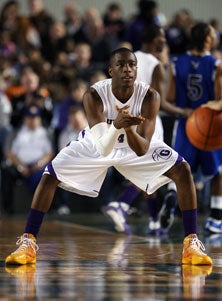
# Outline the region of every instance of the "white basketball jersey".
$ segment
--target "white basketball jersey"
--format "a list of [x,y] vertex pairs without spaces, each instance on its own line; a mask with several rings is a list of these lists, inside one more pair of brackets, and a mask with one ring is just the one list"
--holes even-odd
[[[137,58],[137,67],[138,65],[137,72],[137,81],[142,81],[148,84],[150,86],[152,82],[152,78],[155,67],[160,64],[160,61],[153,55],[149,53],[145,53],[141,51],[136,51],[135,54]],[[154,136],[159,139],[164,140],[164,132],[163,128],[162,121],[159,115],[157,115]]]
[[[141,107],[145,96],[150,86],[145,83],[136,81],[134,84],[134,91],[131,97],[126,103],[122,103],[116,98],[112,92],[112,86],[111,79],[106,79],[96,83],[92,86],[98,93],[103,103],[103,109],[104,115],[106,119],[107,124],[111,125],[116,118],[118,113],[116,107],[116,105],[121,108],[127,105],[130,106],[128,110],[132,115],[137,116],[141,115]],[[115,148],[119,148],[128,146],[126,137],[124,129],[121,129],[116,143]]]
[[158,64],[160,64],[159,60],[154,56],[152,54],[141,52],[143,51],[136,51],[135,54],[137,58],[137,81],[141,81],[145,82],[150,85],[152,81],[152,78],[153,72],[155,68]]

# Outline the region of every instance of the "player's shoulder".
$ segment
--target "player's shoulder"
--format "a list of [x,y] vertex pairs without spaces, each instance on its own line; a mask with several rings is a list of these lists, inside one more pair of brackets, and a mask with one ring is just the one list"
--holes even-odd
[[157,100],[160,100],[160,95],[157,90],[150,86],[149,86],[148,90],[146,92],[144,99],[147,100],[152,100],[150,99],[155,100],[153,99]]
[[152,63],[152,62],[157,64],[158,63],[160,62],[159,59],[152,54],[150,53],[146,53],[139,50],[137,51],[134,52],[134,53],[138,61],[138,63],[139,63],[144,66],[147,63]]
[[95,83],[91,86],[92,88],[97,89],[103,87],[112,85],[111,84],[111,80],[113,79],[109,78],[107,79],[106,79],[99,81]]

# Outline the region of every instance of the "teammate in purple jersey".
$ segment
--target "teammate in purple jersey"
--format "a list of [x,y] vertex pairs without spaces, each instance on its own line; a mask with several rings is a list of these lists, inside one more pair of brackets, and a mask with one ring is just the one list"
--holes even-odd
[[95,83],[85,94],[83,100],[89,127],[80,134],[79,141],[73,141],[66,147],[62,149],[46,168],[34,195],[24,231],[17,243],[19,245],[18,249],[6,257],[6,264],[20,264],[35,263],[37,249],[36,238],[40,229],[45,213],[49,210],[57,186],[88,196],[97,196],[99,192],[108,168],[112,165],[125,177],[148,194],[152,193],[161,186],[173,180],[176,184],[179,204],[182,214],[184,230],[184,237],[182,260],[182,264],[201,264],[212,265],[212,259],[204,252],[204,248],[197,236],[197,205],[195,187],[189,165],[180,155],[162,141],[152,137],[155,129],[155,124],[160,104],[160,98],[158,92],[145,83],[136,81],[137,69],[137,60],[135,54],[127,48],[121,48],[112,52],[109,64],[109,74],[111,78]]

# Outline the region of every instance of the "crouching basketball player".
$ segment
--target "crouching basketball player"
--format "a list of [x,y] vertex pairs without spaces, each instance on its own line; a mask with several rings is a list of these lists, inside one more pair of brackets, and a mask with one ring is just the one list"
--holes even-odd
[[109,64],[109,73],[111,78],[96,83],[85,93],[83,101],[88,121],[89,127],[80,133],[79,141],[72,141],[68,146],[61,150],[47,167],[43,175],[34,195],[24,231],[19,240],[19,248],[6,258],[6,264],[20,264],[35,263],[37,248],[36,239],[45,214],[50,207],[57,186],[84,195],[94,197],[98,196],[102,184],[108,168],[113,165],[121,174],[142,190],[149,194],[153,193],[156,189],[172,180],[176,182],[179,206],[182,212],[184,231],[184,237],[182,259],[183,264],[212,265],[212,260],[204,251],[203,245],[197,238],[197,204],[194,184],[189,165],[180,155],[162,141],[152,137],[155,127],[155,123],[160,104],[159,94],[145,83],[135,81],[137,73],[137,61],[133,52],[125,48],[121,48],[112,52]]

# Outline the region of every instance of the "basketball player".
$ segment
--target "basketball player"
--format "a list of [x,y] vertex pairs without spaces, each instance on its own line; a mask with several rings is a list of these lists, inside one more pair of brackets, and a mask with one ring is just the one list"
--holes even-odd
[[197,205],[195,187],[189,165],[179,154],[160,140],[151,137],[154,133],[156,117],[160,104],[159,94],[147,84],[136,81],[137,69],[137,62],[135,54],[126,48],[120,48],[111,53],[109,65],[109,73],[111,78],[100,81],[89,88],[85,94],[83,100],[89,127],[81,132],[78,141],[72,141],[67,147],[63,148],[47,167],[33,197],[31,208],[28,216],[24,232],[17,243],[19,245],[18,249],[6,258],[6,264],[22,264],[35,263],[37,247],[36,239],[45,214],[49,209],[57,186],[88,196],[97,197],[108,168],[113,166],[125,177],[149,195],[161,186],[172,180],[176,183],[179,205],[182,211],[185,238],[183,245],[182,264],[201,264],[212,265],[212,259],[204,252],[202,243],[197,238]]
[[[191,112],[196,108],[206,103],[211,99],[217,100],[222,99],[222,63],[210,54],[211,49],[216,45],[216,36],[214,28],[207,23],[200,22],[191,29],[191,50],[177,58],[173,63],[170,71],[167,92],[167,99],[170,101],[175,101],[176,105],[181,108],[188,108]],[[174,149],[177,151],[188,161],[194,174],[200,169],[206,180],[211,180],[211,211],[205,225],[206,229],[214,233],[222,233],[222,167],[222,149],[215,151],[202,151],[193,146],[189,141],[185,130],[186,118],[179,116],[178,121],[175,138]]]
[[[148,84],[158,92],[159,92],[161,100],[160,108],[172,114],[179,115],[184,113],[182,109],[166,101],[164,97],[165,71],[163,64],[160,60],[160,56],[164,53],[166,46],[165,32],[158,24],[152,24],[143,28],[141,35],[142,45],[141,50],[136,51],[135,54],[137,58],[137,80],[142,81]],[[172,181],[165,196],[163,204],[159,204],[156,192],[145,198],[145,200],[150,218],[149,225],[149,234],[157,235],[167,232],[172,224],[174,219],[174,211],[177,204],[175,186]],[[116,231],[124,233],[131,234],[131,230],[126,221],[127,212],[131,204],[141,191],[133,185],[129,185],[120,196],[116,202],[112,201],[102,208],[103,212],[113,221]],[[159,139],[164,140],[164,132],[162,122],[159,113],[157,116],[154,134]]]

